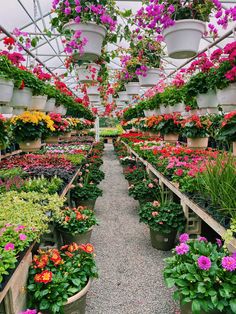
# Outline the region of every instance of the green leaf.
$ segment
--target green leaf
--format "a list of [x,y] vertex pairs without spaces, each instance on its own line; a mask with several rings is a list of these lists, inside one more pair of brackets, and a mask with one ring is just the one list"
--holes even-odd
[[165,282],[168,288],[170,288],[174,286],[175,284],[175,280],[172,278],[167,278],[166,277]]
[[40,310],[44,310],[49,309],[50,305],[50,304],[47,300],[43,300],[41,301],[39,306]]
[[199,314],[201,309],[200,304],[198,301],[194,300],[192,303],[192,310],[193,314]]
[[231,301],[230,299],[230,306],[233,313],[236,313],[236,299],[232,299]]
[[80,286],[81,284],[81,280],[77,278],[73,279],[72,280],[73,284],[76,286]]

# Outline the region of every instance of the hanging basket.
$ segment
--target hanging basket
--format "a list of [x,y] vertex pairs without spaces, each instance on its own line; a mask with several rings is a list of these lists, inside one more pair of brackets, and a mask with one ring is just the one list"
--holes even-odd
[[126,90],[128,95],[138,95],[140,90],[140,86],[139,82],[128,82],[130,83],[126,84]]
[[129,101],[129,99],[128,95],[126,91],[121,91],[123,92],[118,92],[120,102],[121,101],[125,101],[123,102]]
[[236,83],[232,83],[226,88],[221,90],[217,90],[217,95],[218,103],[222,108],[224,112],[228,112],[236,110]]
[[13,113],[12,111],[13,115],[19,115],[25,112],[25,109],[23,108],[13,108]]
[[92,102],[100,103],[100,95],[89,95],[89,101]]
[[194,57],[198,53],[200,41],[206,29],[206,23],[202,21],[198,20],[190,19],[186,19],[182,20],[176,21],[174,25],[169,27],[163,31],[164,40],[166,44],[169,57],[176,59],[184,59]]
[[13,81],[5,79],[0,79],[0,104],[8,104],[11,100],[13,95],[13,91],[14,85]]
[[92,95],[100,95],[99,86],[98,85],[94,85],[94,86],[87,87],[87,93],[89,96]]
[[172,112],[183,112],[185,109],[185,104],[182,102],[174,105],[172,110],[174,111]]
[[187,145],[189,148],[193,148],[206,149],[208,146],[209,138],[207,137],[203,137],[205,138],[187,138]]
[[41,146],[41,139],[36,139],[38,140],[24,142],[20,142],[19,144],[20,148],[22,151],[23,152],[38,152],[36,151],[40,150]]
[[76,72],[78,76],[78,78],[81,83],[90,83],[96,81],[97,81],[98,74],[101,67],[101,66],[95,63],[91,63],[84,65],[80,66],[76,65]]
[[56,100],[55,98],[51,98],[47,100],[45,107],[45,111],[48,112],[55,112],[56,106],[55,107]]
[[0,106],[0,112],[3,114],[12,114],[13,112],[13,107],[7,106]]
[[21,90],[14,87],[13,94],[10,104],[13,108],[27,108],[31,105],[32,101],[32,91],[30,88],[25,88]]
[[168,114],[169,113],[169,109],[168,106],[161,105],[160,108],[160,113],[163,114]]
[[66,114],[67,110],[63,105],[59,105],[61,106],[55,106],[55,113],[59,114],[64,115]]
[[214,90],[211,90],[204,94],[198,94],[196,97],[197,103],[199,108],[209,108],[207,107],[217,108],[218,104],[218,101],[216,93]]
[[45,111],[46,104],[47,100],[47,96],[45,95],[41,95],[37,96],[33,96],[32,98],[32,102],[30,106],[28,106],[28,110],[35,111],[33,110]]
[[82,32],[82,38],[86,38],[88,42],[87,43],[83,48],[84,52],[82,56],[78,55],[74,55],[74,61],[79,60],[88,61],[92,61],[96,60],[101,56],[101,52],[103,44],[107,31],[107,30],[104,26],[100,25],[97,24],[93,22],[83,23],[77,23],[74,21],[72,21],[64,25],[63,29],[65,30],[80,31]]
[[144,110],[145,117],[151,117],[156,115],[156,110]]
[[151,87],[157,85],[160,79],[160,75],[161,71],[160,70],[156,68],[152,68],[147,70],[146,76],[138,76],[140,85],[142,87]]

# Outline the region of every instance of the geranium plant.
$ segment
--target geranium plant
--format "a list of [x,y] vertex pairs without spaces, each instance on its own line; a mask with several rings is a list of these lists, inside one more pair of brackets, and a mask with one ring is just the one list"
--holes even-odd
[[54,218],[57,224],[59,229],[66,232],[74,235],[75,234],[81,234],[86,232],[95,225],[97,224],[97,222],[94,211],[82,206],[77,207],[79,208],[70,208],[68,207],[64,208],[60,214],[55,216]]
[[49,311],[52,313],[60,313],[63,311],[63,307],[69,299],[80,291],[87,285],[89,280],[98,276],[93,254],[94,250],[92,244],[80,245],[74,244],[62,246],[60,250],[55,249],[47,250],[49,251],[40,250],[38,255],[35,255],[33,259],[33,264],[29,272],[29,282],[27,288],[30,294],[29,306],[35,307],[41,311]]
[[6,118],[1,114],[0,115],[0,148],[3,148],[7,146],[9,142],[9,134],[10,136],[9,131],[10,133],[9,124],[7,122]]
[[166,114],[162,116],[161,115],[162,119],[158,125],[158,130],[162,135],[173,134],[177,134],[180,132],[181,128],[180,121],[181,123],[181,115],[178,113],[174,113],[172,114]]
[[224,247],[223,249],[221,240],[217,238],[217,244],[213,244],[209,242],[203,237],[193,240],[189,239],[188,234],[182,234],[179,239],[181,243],[176,246],[173,256],[166,259],[166,266],[164,270],[164,276],[166,284],[169,288],[175,286],[177,290],[174,293],[174,298],[181,301],[182,306],[187,305],[191,308],[193,314],[198,314],[202,311],[209,312],[218,310],[223,313],[234,313],[236,309],[235,288],[236,290],[236,261],[235,256],[230,254]]
[[142,203],[148,201],[152,201],[159,198],[160,190],[156,182],[152,180],[148,179],[144,179],[140,182],[135,184],[130,185],[129,188],[129,195],[133,197],[134,199],[138,200]]
[[221,140],[232,142],[235,142],[236,140],[236,110],[225,115],[222,123],[217,137]]
[[194,115],[187,118],[185,119],[181,122],[182,130],[183,135],[187,137],[188,138],[200,138],[207,137],[209,134],[208,130],[211,124],[211,123],[210,119],[206,116],[202,116]]

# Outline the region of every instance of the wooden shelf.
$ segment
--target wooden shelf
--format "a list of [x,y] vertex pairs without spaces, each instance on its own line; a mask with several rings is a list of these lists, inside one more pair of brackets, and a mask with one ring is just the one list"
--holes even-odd
[[0,155],[0,160],[8,158],[12,156],[17,155],[23,152],[21,150],[17,150],[11,153],[8,153],[4,155]]
[[[226,234],[226,229],[219,223],[201,207],[195,203],[184,194],[170,181],[157,170],[149,163],[139,156],[136,152],[131,149],[129,145],[128,145],[122,141],[122,142],[127,148],[129,152],[133,155],[146,166],[147,171],[150,171],[153,175],[159,179],[159,184],[161,185],[165,185],[169,189],[177,196],[178,196],[181,201],[182,207],[186,206],[191,209],[194,213],[206,223],[217,233],[222,237]],[[229,243],[228,247],[230,251],[235,251],[236,249],[236,240],[235,238]]]

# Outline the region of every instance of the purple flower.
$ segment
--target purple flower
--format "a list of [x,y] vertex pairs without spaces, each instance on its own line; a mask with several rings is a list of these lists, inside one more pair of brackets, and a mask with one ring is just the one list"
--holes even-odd
[[221,240],[217,238],[216,241],[217,244],[219,248],[222,247],[222,241]]
[[199,236],[198,239],[198,241],[207,242],[208,242],[206,238],[201,236]]
[[236,253],[235,251],[232,255],[232,256],[236,261]]
[[21,314],[37,314],[37,310],[33,309],[35,310],[28,309],[27,310],[20,313]]
[[183,243],[182,243],[178,246],[176,246],[175,251],[176,249],[176,253],[179,255],[183,255],[187,253],[188,253],[189,249],[189,246],[187,244]]
[[203,270],[209,270],[211,267],[211,261],[208,257],[204,256],[200,256],[198,259],[198,262],[197,260],[199,268]]
[[64,11],[64,12],[66,15],[70,15],[71,13],[71,8],[70,7],[66,7]]
[[182,243],[186,243],[189,239],[189,235],[186,233],[182,234],[179,236],[179,241]]
[[24,234],[19,234],[19,238],[21,241],[25,241],[27,238],[28,237]]
[[225,256],[227,257],[223,257],[222,262],[222,264],[221,262],[223,268],[226,270],[231,272],[235,270],[236,268],[236,259],[231,256]]
[[14,250],[15,247],[13,243],[7,243],[4,248],[6,251],[13,250]]

